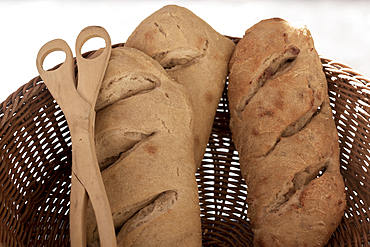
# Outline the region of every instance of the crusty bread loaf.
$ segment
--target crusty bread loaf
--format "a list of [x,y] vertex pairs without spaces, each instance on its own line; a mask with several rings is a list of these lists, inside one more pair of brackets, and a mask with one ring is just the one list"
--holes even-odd
[[[186,88],[172,80],[158,63],[145,54],[134,48],[113,48],[97,102],[97,109],[95,134],[96,148],[99,164],[102,170],[102,176],[109,200],[117,235],[118,246],[201,246],[201,233],[200,212],[193,151],[192,110],[188,92]],[[89,206],[87,216],[87,237],[89,246],[99,246],[98,231],[93,210]]]
[[239,153],[242,173],[248,187],[248,214],[253,228],[255,246],[324,246],[339,223],[346,205],[343,179],[340,173],[338,136],[330,107],[326,79],[309,30],[305,27],[297,27],[281,19],[276,18],[261,21],[246,31],[244,36],[237,45],[230,62],[230,73],[228,94],[231,119],[230,124],[234,142]]
[[228,72],[228,63],[235,46],[231,40],[223,36],[217,32],[205,22],[190,11],[185,8],[174,5],[170,5],[162,8],[151,15],[143,21],[135,30],[128,39],[125,45],[128,47],[134,47],[146,53],[160,63],[166,70],[170,76],[189,90],[194,111],[194,147],[196,166],[200,166],[209,138],[214,118],[225,84]]

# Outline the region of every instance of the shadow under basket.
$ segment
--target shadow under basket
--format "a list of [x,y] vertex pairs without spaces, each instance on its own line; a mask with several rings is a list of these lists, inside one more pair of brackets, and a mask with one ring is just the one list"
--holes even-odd
[[[69,237],[69,217],[71,182],[71,138],[66,120],[60,108],[50,94],[40,77],[36,77],[7,98],[0,106],[0,246],[70,246]],[[340,149],[341,171],[345,181],[347,197],[347,206],[341,222],[329,241],[328,246],[370,246],[370,224],[369,220],[370,202],[370,132],[370,80],[347,66],[329,59],[321,58],[328,85],[328,92],[339,136]],[[215,117],[212,131],[202,164],[196,175],[199,191],[202,224],[203,246],[253,246],[253,235],[247,212],[248,211],[246,185],[240,173],[239,158],[230,134],[227,90],[226,86]],[[124,46],[119,44],[112,47]]]

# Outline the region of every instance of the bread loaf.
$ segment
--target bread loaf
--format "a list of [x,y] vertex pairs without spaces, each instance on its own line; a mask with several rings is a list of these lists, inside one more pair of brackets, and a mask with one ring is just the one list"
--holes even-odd
[[[145,54],[134,48],[113,48],[96,106],[97,111],[96,120],[95,137],[97,157],[102,171],[102,176],[109,200],[117,235],[118,246],[201,246],[201,233],[200,212],[193,151],[192,110],[188,92],[186,88],[172,80],[158,63]],[[99,246],[98,231],[93,210],[89,205],[87,215],[87,238],[88,246]]]
[[144,20],[134,31],[128,39],[125,45],[128,47],[134,47],[146,53],[160,63],[166,70],[171,77],[189,90],[194,113],[193,117],[194,121],[194,145],[195,161],[198,168],[200,166],[209,138],[214,118],[225,84],[228,72],[228,63],[235,46],[231,40],[223,36],[217,32],[205,22],[190,11],[185,8],[174,5],[168,5],[157,11]]
[[253,228],[255,246],[324,246],[339,223],[346,205],[343,179],[340,173],[338,136],[332,114],[327,89],[327,82],[309,30],[305,26],[299,27],[277,18],[261,21],[246,31],[244,36],[237,45],[230,62],[230,73],[228,93],[231,118],[230,125],[234,142],[239,154],[242,174],[248,187],[248,215]]

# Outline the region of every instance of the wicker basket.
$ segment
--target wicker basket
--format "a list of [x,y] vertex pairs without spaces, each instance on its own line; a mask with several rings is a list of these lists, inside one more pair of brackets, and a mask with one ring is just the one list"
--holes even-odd
[[[71,187],[71,140],[67,123],[62,112],[39,77],[36,77],[7,98],[0,106],[0,245],[9,246],[69,246],[69,199]],[[341,223],[329,241],[329,246],[369,246],[370,232],[369,212],[370,208],[370,156],[369,152],[370,106],[369,98],[370,92],[370,80],[347,66],[321,57],[328,84],[328,91],[340,139],[341,158],[341,170],[345,180],[348,204]],[[253,236],[248,217],[246,199],[247,195],[245,183],[241,176],[237,152],[232,141],[228,125],[229,121],[227,90],[226,86],[215,117],[213,128],[201,168],[196,175],[198,183],[203,233],[203,246],[253,246]],[[125,45],[119,44],[112,47]]]

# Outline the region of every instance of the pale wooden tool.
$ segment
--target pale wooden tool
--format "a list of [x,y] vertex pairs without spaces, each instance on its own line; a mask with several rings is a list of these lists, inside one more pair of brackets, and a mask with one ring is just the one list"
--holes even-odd
[[[72,247],[81,246],[86,246],[86,215],[88,199],[90,199],[95,212],[98,226],[101,245],[105,247],[117,246],[112,216],[108,200],[98,164],[95,151],[94,136],[95,114],[95,103],[111,52],[111,42],[108,33],[101,27],[94,26],[83,29],[76,39],[76,57],[78,69],[78,83],[75,79],[75,73],[72,53],[70,48],[64,40],[59,39],[53,40],[45,44],[40,50],[37,57],[36,65],[42,79],[50,92],[61,108],[66,118],[69,128],[72,140],[72,179],[70,209],[70,227],[71,243]],[[102,54],[93,59],[86,59],[81,56],[81,48],[86,41],[94,37],[99,37],[105,40],[106,46]],[[45,57],[53,51],[63,51],[66,55],[66,60],[60,67],[54,70],[44,71],[43,64]]]

